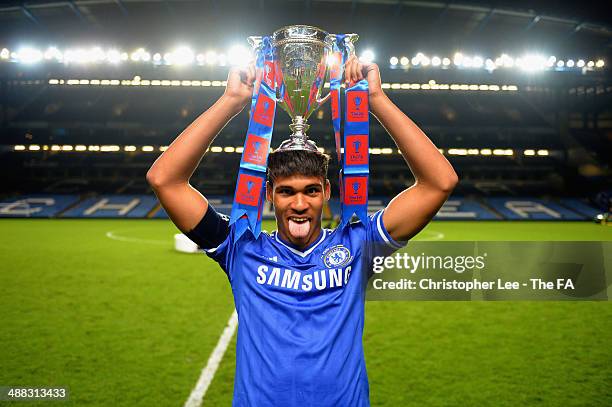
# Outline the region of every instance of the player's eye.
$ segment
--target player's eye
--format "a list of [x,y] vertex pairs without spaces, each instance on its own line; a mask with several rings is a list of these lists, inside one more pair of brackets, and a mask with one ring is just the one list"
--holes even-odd
[[319,193],[321,189],[314,187],[307,189],[307,193],[310,195],[315,195]]

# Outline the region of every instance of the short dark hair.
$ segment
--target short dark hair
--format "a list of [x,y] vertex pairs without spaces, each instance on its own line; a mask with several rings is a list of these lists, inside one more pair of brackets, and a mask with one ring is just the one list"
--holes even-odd
[[272,184],[278,177],[287,177],[295,175],[312,176],[318,177],[324,180],[327,179],[327,175],[330,157],[329,155],[319,152],[300,150],[289,150],[285,151],[275,151],[270,154],[268,160],[267,180]]

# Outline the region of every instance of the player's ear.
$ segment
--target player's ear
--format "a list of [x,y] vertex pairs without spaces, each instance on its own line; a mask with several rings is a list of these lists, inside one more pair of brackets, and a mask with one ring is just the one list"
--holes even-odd
[[272,184],[268,181],[266,181],[266,200],[270,202],[272,202],[272,196],[273,188]]
[[331,196],[331,187],[329,179],[325,179],[324,192],[325,201],[329,201]]

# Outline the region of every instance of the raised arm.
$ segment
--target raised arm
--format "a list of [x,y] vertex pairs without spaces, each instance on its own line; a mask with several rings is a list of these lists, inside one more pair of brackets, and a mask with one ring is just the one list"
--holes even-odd
[[255,78],[255,70],[253,65],[243,69],[232,69],[229,74],[225,93],[207,111],[202,114],[180,134],[154,163],[147,173],[146,178],[169,216],[176,226],[183,232],[187,232],[193,229],[203,217],[208,208],[208,200],[188,183],[190,179],[211,143],[224,126],[250,102]]
[[377,65],[372,63],[361,63],[353,56],[346,65],[346,78],[350,81],[360,80],[366,77],[369,85],[370,110],[394,140],[415,178],[415,183],[395,197],[388,205],[383,214],[383,222],[388,232],[395,240],[402,241],[408,240],[419,232],[433,217],[446,200],[458,182],[458,177],[451,165],[419,127],[400,110],[387,96],[382,90],[379,70]]

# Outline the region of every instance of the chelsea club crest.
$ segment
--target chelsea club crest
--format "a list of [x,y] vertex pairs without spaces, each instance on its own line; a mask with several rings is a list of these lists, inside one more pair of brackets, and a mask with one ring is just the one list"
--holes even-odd
[[331,268],[335,268],[343,266],[348,263],[351,259],[351,254],[349,250],[345,246],[341,245],[336,245],[326,250],[323,254],[322,258],[324,263],[326,267]]

